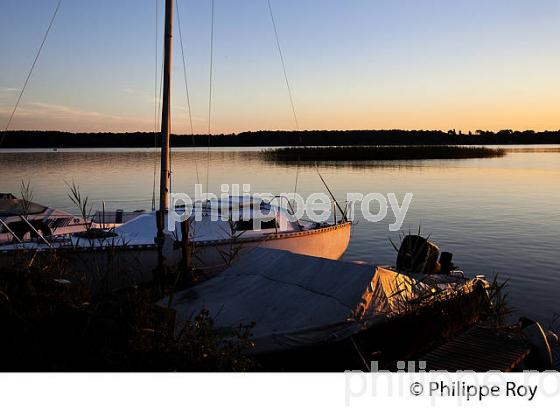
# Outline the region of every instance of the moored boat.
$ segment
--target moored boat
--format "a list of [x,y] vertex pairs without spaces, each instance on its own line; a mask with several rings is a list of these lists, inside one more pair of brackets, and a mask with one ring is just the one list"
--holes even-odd
[[[109,282],[111,287],[126,286],[152,279],[155,269],[163,270],[167,267],[176,268],[182,257],[182,244],[189,242],[193,249],[193,264],[195,268],[217,271],[225,269],[238,254],[255,247],[280,249],[330,259],[339,259],[349,244],[351,224],[344,215],[330,223],[307,223],[297,220],[288,221],[290,215],[288,209],[279,207],[269,209],[275,215],[258,230],[252,228],[254,218],[241,218],[232,224],[227,220],[212,220],[213,211],[211,203],[203,204],[207,209],[201,220],[190,222],[188,241],[182,237],[181,228],[177,223],[166,227],[166,217],[173,208],[169,207],[171,170],[170,163],[171,101],[171,74],[173,18],[174,1],[165,0],[164,48],[161,114],[161,155],[159,197],[159,210],[141,214],[120,225],[116,221],[111,229],[105,229],[107,225],[105,220],[97,218],[96,225],[71,235],[48,237],[39,234],[41,240],[0,245],[0,257],[9,260],[15,253],[56,251],[70,261],[72,270],[82,271],[95,276],[115,276]],[[272,207],[261,200],[257,207]],[[241,205],[240,200],[230,197],[229,201]]]
[[73,215],[67,212],[56,209],[23,199],[18,198],[10,193],[0,193],[0,245],[12,243],[22,243],[30,241],[41,241],[45,244],[45,238],[49,237],[65,235],[87,231],[90,222],[82,217]]
[[[232,205],[228,210],[228,216],[224,217],[220,202],[203,204],[199,220],[193,216],[189,219],[188,244],[192,250],[192,267],[213,274],[223,271],[239,256],[251,249],[258,247],[285,250],[305,255],[338,260],[345,252],[350,239],[351,223],[343,217],[330,223],[314,223],[294,219],[290,210],[256,198],[229,198]],[[0,245],[0,258],[7,260],[23,253],[48,253],[54,250],[69,263],[72,271],[90,274],[92,283],[101,276],[111,289],[147,282],[153,279],[154,272],[159,265],[157,238],[157,212],[146,212],[117,227],[107,230],[93,228],[70,235],[54,237],[45,237],[43,241],[33,241]],[[173,222],[173,229],[165,228],[162,249],[166,265],[172,268],[179,266],[183,257],[182,245],[185,243],[180,222]],[[241,214],[246,212],[243,204],[253,210],[243,218]],[[237,218],[232,218],[232,213],[238,213]],[[258,213],[254,212],[255,207],[259,209]]]
[[[413,320],[419,325],[424,318],[417,312],[437,306],[434,311],[442,317],[430,315],[428,321],[438,321],[448,313],[440,308],[454,304],[466,311],[465,305],[473,305],[484,301],[488,284],[483,277],[467,278],[460,274],[435,274],[429,275],[399,272],[391,268],[316,258],[278,250],[257,248],[241,257],[235,264],[214,278],[173,295],[171,304],[168,297],[159,303],[176,311],[176,332],[180,332],[183,326],[203,311],[208,312],[217,331],[235,336],[235,329],[250,328],[252,347],[247,353],[267,362],[267,368],[301,369],[334,368],[336,360],[349,365],[348,357],[364,359],[369,358],[375,346],[383,342],[395,345],[403,343],[416,344],[415,340],[404,337],[408,331],[415,331],[411,325],[402,327],[402,322],[415,313]],[[392,323],[397,325],[401,338],[388,331]]]

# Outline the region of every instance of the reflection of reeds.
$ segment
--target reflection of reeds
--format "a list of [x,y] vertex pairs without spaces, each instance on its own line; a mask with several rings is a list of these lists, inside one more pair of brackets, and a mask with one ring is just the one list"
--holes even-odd
[[506,155],[506,151],[498,148],[474,147],[438,145],[439,146],[349,146],[327,147],[294,147],[270,149],[263,151],[264,158],[269,161],[282,162],[311,162],[324,161],[328,162],[345,161],[349,162],[356,161],[390,161],[413,160],[442,159],[460,159],[477,158],[500,157]]

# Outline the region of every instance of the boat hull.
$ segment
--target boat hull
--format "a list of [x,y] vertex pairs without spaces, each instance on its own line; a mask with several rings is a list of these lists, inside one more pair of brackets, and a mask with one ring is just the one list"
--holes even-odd
[[[55,255],[65,260],[69,271],[75,273],[82,273],[91,287],[103,292],[151,281],[158,264],[158,246],[152,245],[92,246],[71,247],[67,246],[55,247],[51,249],[45,246],[33,249],[16,249],[0,252],[0,262],[6,267],[17,262],[17,260],[43,257],[50,258]],[[198,242],[193,242],[192,266],[209,274],[216,274],[227,268],[235,258],[257,247],[262,247],[289,251],[294,253],[330,259],[339,259],[344,253],[350,241],[351,223],[347,222],[320,228],[302,231],[271,234],[262,237],[244,238]],[[169,240],[164,244],[164,253],[167,265],[172,268],[177,267],[182,263],[182,243]]]
[[347,249],[350,240],[351,228],[351,221],[321,228],[303,231],[272,234],[265,237],[246,239],[238,239],[234,241],[218,241],[194,242],[193,257],[193,266],[200,269],[208,269],[216,272],[225,269],[237,256],[257,247],[284,250],[299,254],[335,260],[339,259]]

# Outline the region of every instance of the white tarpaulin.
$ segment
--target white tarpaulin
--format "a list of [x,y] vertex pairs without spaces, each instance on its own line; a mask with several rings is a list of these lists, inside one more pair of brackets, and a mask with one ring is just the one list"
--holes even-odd
[[341,339],[349,336],[383,318],[390,308],[390,296],[395,293],[395,287],[398,283],[398,274],[389,270],[378,273],[373,266],[316,258],[272,249],[256,248],[215,278],[175,295],[172,307],[177,310],[178,328],[205,309],[209,311],[217,328],[232,328],[253,323],[252,338],[257,352],[271,351]]

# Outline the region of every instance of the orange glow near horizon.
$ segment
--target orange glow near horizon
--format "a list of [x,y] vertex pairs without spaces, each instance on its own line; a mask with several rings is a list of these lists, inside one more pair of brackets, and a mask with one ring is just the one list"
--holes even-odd
[[[301,130],[416,129],[473,131],[511,129],[560,130],[560,50],[558,46],[560,3],[556,0],[489,2],[485,0],[410,2],[388,0],[347,2],[324,0],[319,8],[311,2],[286,0],[275,5],[279,37]],[[125,3],[102,1],[63,6],[9,129],[81,131],[153,131],[159,73],[154,71],[162,57],[162,34],[155,38],[155,13],[151,6],[128,7]],[[212,134],[262,130],[294,130],[295,124],[268,10],[255,2],[222,2],[216,10],[211,129]],[[12,2],[0,16],[0,35],[7,40],[0,44],[0,54],[6,56],[0,64],[0,127],[4,127],[12,110],[52,10],[47,1],[33,6]],[[194,133],[206,134],[208,125],[209,69],[209,9],[204,2],[191,2],[181,14]],[[172,70],[173,133],[189,134],[185,86],[179,40],[176,34]]]
[[[534,105],[530,107],[510,103],[497,107],[478,107],[455,105],[432,107],[421,106],[383,107],[379,105],[371,107],[360,106],[339,110],[328,107],[301,107],[299,114],[300,130],[365,130],[369,129],[440,130],[446,131],[452,129],[466,133],[478,130],[498,131],[503,129],[544,131],[560,129],[559,105]],[[42,106],[21,109],[16,115],[10,128],[14,130],[54,130],[74,132],[115,132],[154,131],[154,118],[147,115],[138,117],[109,115],[57,106],[46,106]],[[212,134],[235,133],[246,131],[271,130],[294,130],[294,125],[288,113],[279,114],[275,112],[249,116],[226,115],[221,118],[215,113],[212,128]],[[190,128],[183,112],[174,109],[172,130],[175,134],[190,134]],[[207,123],[204,119],[194,119],[194,133],[205,134]],[[6,113],[0,112],[0,122],[5,121]]]

